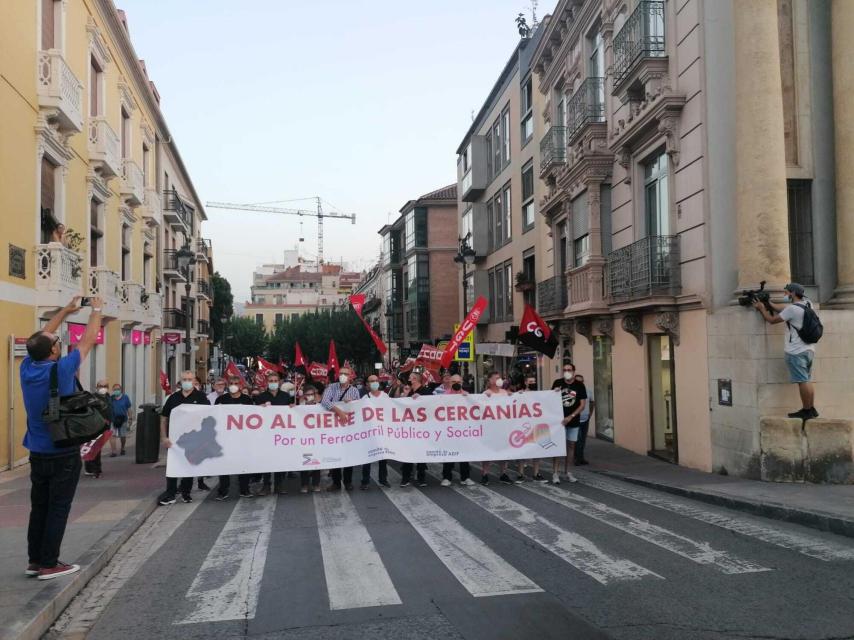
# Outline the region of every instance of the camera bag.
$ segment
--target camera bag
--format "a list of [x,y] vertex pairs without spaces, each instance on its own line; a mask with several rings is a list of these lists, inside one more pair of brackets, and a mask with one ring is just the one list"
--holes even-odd
[[83,390],[77,380],[78,391],[70,395],[60,397],[58,391],[58,377],[57,364],[53,363],[50,375],[50,395],[47,407],[43,413],[42,418],[48,425],[51,437],[55,446],[62,448],[78,446],[96,438],[109,428],[112,417],[112,409],[109,399]]

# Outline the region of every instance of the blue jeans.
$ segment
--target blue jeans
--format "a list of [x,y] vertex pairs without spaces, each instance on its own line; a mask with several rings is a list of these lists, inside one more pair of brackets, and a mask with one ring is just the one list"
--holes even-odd
[[28,530],[28,549],[29,563],[48,568],[56,566],[70,511],[80,474],[82,463],[79,451],[75,450],[71,453],[57,454],[30,453],[31,479],[31,509]]

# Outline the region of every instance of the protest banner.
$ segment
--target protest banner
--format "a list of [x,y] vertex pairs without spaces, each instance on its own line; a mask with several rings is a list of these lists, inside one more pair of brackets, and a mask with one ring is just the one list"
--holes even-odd
[[104,446],[110,439],[113,435],[112,429],[108,429],[96,438],[83,444],[80,448],[80,454],[83,461],[91,461],[95,459]]
[[427,396],[416,399],[409,398],[369,397],[341,405],[348,414],[342,418],[318,405],[287,407],[181,405],[172,412],[170,419],[170,437],[174,445],[168,450],[167,475],[171,477],[204,476],[345,467],[386,459],[408,462],[447,462],[522,459],[564,456],[566,450],[561,397],[551,390],[506,396],[462,395]]

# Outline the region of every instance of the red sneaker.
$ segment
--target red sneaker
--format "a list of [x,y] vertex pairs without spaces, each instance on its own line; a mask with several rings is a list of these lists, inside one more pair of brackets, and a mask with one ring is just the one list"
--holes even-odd
[[37,576],[41,568],[39,564],[34,563],[30,563],[27,567],[25,571],[25,576]]
[[80,569],[79,565],[71,565],[59,562],[53,568],[41,568],[38,573],[37,580],[47,580],[62,576],[71,574],[76,572]]

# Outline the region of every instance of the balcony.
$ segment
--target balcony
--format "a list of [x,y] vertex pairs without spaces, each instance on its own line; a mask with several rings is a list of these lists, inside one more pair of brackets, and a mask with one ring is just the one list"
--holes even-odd
[[206,280],[202,279],[198,279],[196,282],[197,292],[199,297],[211,301],[212,299],[211,284]]
[[162,225],[162,204],[160,196],[156,188],[150,187],[145,188],[145,198],[144,202],[145,208],[142,215],[144,220],[148,226],[158,226]]
[[552,316],[561,315],[564,311],[567,305],[567,278],[563,275],[559,275],[537,283],[536,297],[538,313],[544,316]]
[[143,321],[144,311],[142,304],[142,297],[144,293],[144,287],[138,283],[125,281],[121,283],[120,308],[120,320],[124,323],[134,323],[138,324]]
[[163,212],[167,223],[180,226],[186,229],[191,229],[192,225],[191,214],[175,189],[164,191],[164,201]]
[[212,253],[211,241],[208,239],[200,238],[197,243],[196,254],[198,260],[202,261],[209,262],[211,257]]
[[121,188],[121,196],[128,204],[135,207],[141,204],[145,200],[144,185],[144,176],[142,170],[136,162],[126,157],[123,161],[123,170],[122,174],[123,178]]
[[590,77],[583,81],[571,98],[567,106],[567,142],[571,145],[590,123],[605,123],[604,100],[604,78],[598,77]]
[[186,314],[184,310],[173,308],[167,308],[163,310],[163,327],[167,329],[175,329],[185,331],[186,329]]
[[620,31],[613,37],[613,50],[614,60],[613,65],[614,93],[624,86],[645,59],[666,57],[665,26],[665,4],[663,0],[640,0],[639,4],[627,19]]
[[566,164],[567,156],[566,131],[566,127],[562,126],[552,126],[544,136],[540,143],[540,148],[541,162],[540,171],[541,177],[550,171],[554,167]]
[[35,246],[36,266],[36,288],[38,292],[38,307],[63,307],[75,296],[82,295],[82,258],[78,253],[64,246],[60,243],[39,244]]
[[98,266],[89,268],[88,287],[88,296],[98,296],[103,299],[102,315],[109,318],[119,318],[120,314],[122,293],[122,287],[120,277],[117,273],[103,266]]
[[210,324],[208,320],[199,319],[197,323],[197,333],[201,335],[208,336],[210,335]]
[[488,184],[487,167],[487,157],[486,140],[484,136],[472,136],[460,163],[460,169],[461,175],[460,180],[461,186],[460,191],[462,200],[468,202],[475,201],[483,192]]
[[607,312],[607,302],[605,296],[605,260],[600,255],[592,258],[583,265],[572,269],[568,272],[569,292],[569,316]]
[[144,292],[141,296],[141,306],[143,310],[143,320],[146,325],[150,327],[160,327],[163,321],[162,302],[162,295],[155,292]]
[[163,268],[164,278],[181,282],[186,282],[186,276],[185,272],[180,270],[179,268],[177,256],[177,250],[173,249],[168,249],[163,251]]
[[104,178],[112,178],[122,173],[122,164],[119,137],[110,126],[105,117],[101,116],[95,116],[90,119],[89,126],[89,155],[96,171]]
[[84,122],[83,115],[83,85],[71,70],[60,51],[53,49],[38,52],[38,90],[39,107],[49,112],[47,116],[49,121],[57,122],[60,131],[67,134],[78,133],[82,131]]
[[681,275],[679,241],[678,236],[649,236],[610,253],[608,257],[608,287],[609,299],[612,304],[624,303],[657,296],[666,297],[673,297],[681,293]]

